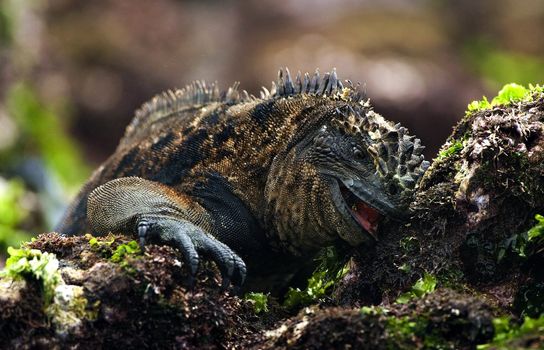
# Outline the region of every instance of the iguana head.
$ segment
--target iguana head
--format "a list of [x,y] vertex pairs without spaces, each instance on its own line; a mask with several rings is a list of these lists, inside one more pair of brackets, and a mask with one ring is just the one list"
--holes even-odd
[[407,134],[406,128],[388,121],[371,109],[368,102],[360,101],[354,103],[349,101],[335,109],[327,123],[321,126],[316,135],[308,146],[306,159],[316,167],[320,175],[330,179],[330,193],[337,210],[343,215],[351,218],[367,232],[375,237],[378,221],[383,217],[400,220],[408,216],[408,207],[416,184],[429,165],[423,158],[422,152],[424,148],[418,139]]
[[[318,246],[325,238],[334,239],[334,235],[355,246],[372,237],[376,238],[377,224],[384,217],[401,221],[409,215],[408,208],[416,185],[430,163],[423,160],[423,148],[419,139],[409,135],[406,128],[388,121],[372,110],[368,101],[364,99],[350,83],[345,88],[338,80],[334,71],[320,78],[318,72],[311,80],[307,74],[304,80],[299,77],[292,83],[288,72],[280,72],[280,79],[273,85],[272,94],[287,101],[301,99],[300,105],[309,106],[306,113],[311,117],[302,118],[297,131],[300,135],[288,150],[271,174],[279,179],[268,188],[284,188],[283,191],[267,192],[275,194],[275,210],[288,217],[289,223],[279,228],[280,237],[291,242],[298,242],[300,246]],[[296,220],[302,228],[300,232],[290,234],[283,232],[297,227]]]

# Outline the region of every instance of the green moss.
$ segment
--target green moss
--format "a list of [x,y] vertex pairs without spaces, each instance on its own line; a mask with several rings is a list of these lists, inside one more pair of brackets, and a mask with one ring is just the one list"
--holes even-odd
[[249,292],[251,293],[247,293],[244,297],[244,301],[245,300],[249,302],[253,305],[255,313],[258,314],[263,312],[267,312],[269,311],[268,306],[268,294]]
[[111,261],[115,263],[122,263],[124,262],[126,257],[130,255],[136,255],[141,253],[141,250],[139,246],[138,242],[134,241],[127,242],[129,243],[119,245],[113,253],[110,259],[110,261]]
[[479,101],[472,101],[467,108],[467,115],[471,114],[475,112],[485,110],[497,106],[508,106],[518,102],[527,102],[532,101],[535,97],[544,93],[544,86],[529,84],[528,88],[515,83],[511,83],[503,86],[496,97],[494,97],[490,103],[485,96]]
[[122,244],[117,247],[109,259],[111,262],[119,264],[123,268],[130,274],[136,274],[136,269],[132,266],[130,262],[127,258],[137,255],[141,254],[142,252],[138,243],[134,240],[124,244]]
[[544,315],[538,318],[533,318],[525,317],[523,323],[519,325],[514,324],[510,318],[506,317],[495,318],[493,321],[493,325],[495,330],[495,334],[491,343],[480,345],[476,348],[479,350],[488,349],[512,349],[510,342],[530,333],[537,334],[544,334]]
[[423,277],[421,278],[413,285],[409,291],[400,295],[396,302],[401,304],[408,303],[411,299],[416,298],[420,298],[425,295],[434,291],[437,285],[437,281],[435,277],[429,274],[425,273]]
[[492,100],[491,105],[508,105],[515,102],[519,102],[531,97],[531,90],[524,87],[524,86],[515,83],[511,83],[505,85],[499,92],[497,96]]
[[109,235],[105,237],[100,239],[91,235],[92,234],[85,234],[85,238],[88,239],[91,249],[100,249],[101,247],[105,247],[110,248],[113,243],[115,242],[115,238],[113,235]]
[[482,98],[483,99],[478,101],[476,100],[468,104],[467,109],[467,115],[470,111],[470,113],[483,110],[490,109],[492,106],[490,102],[488,101],[487,97],[483,96]]
[[290,287],[285,297],[284,306],[291,308],[308,305],[316,302],[328,294],[332,288],[349,270],[348,264],[343,263],[343,260],[338,256],[338,252],[332,247],[328,247],[322,250],[319,258],[320,264],[308,280],[307,288],[303,290]]
[[369,323],[383,323],[385,327],[385,333],[383,337],[384,348],[389,349],[411,349],[415,348],[422,349],[453,349],[457,347],[448,336],[449,331],[448,326],[442,327],[436,323],[426,314],[419,314],[413,313],[409,315],[399,316],[391,314],[389,310],[379,306],[366,306],[361,309],[362,316],[368,318]]
[[363,306],[360,310],[360,312],[364,315],[374,315],[372,316],[381,315],[387,315],[389,312],[389,310],[383,307],[379,306],[373,306]]
[[[381,337],[383,342],[380,348],[391,349],[472,349],[474,345],[490,340],[492,336],[487,312],[482,313],[479,304],[465,305],[459,303],[461,295],[442,290],[435,294],[427,296],[421,299],[412,299],[408,305],[391,305],[391,309],[387,309],[381,306],[366,306],[360,309],[363,323],[374,326],[378,324],[382,325],[384,333]],[[470,315],[468,309],[475,313]]]
[[59,262],[54,254],[44,252],[34,249],[25,249],[27,248],[16,249],[9,246],[8,251],[10,256],[7,260],[4,270],[0,271],[0,277],[10,277],[15,279],[20,278],[32,278],[41,283],[44,299],[44,304],[47,306],[52,302],[55,290],[55,288],[63,281],[58,270]]
[[110,234],[105,237],[98,238],[94,237],[90,234],[86,234],[84,238],[88,239],[91,250],[97,253],[105,258],[109,258],[113,255],[112,246],[115,241],[115,237]]
[[455,141],[451,146],[444,150],[439,152],[438,159],[441,159],[446,158],[461,151],[462,150],[464,146],[462,141]]
[[288,308],[294,308],[300,306],[310,305],[326,295],[328,290],[336,281],[326,279],[327,271],[316,271],[309,279],[307,288],[303,290],[290,287],[285,297],[284,305]]
[[537,219],[537,224],[530,229],[527,234],[528,243],[529,242],[541,242],[544,238],[544,216],[537,214],[535,217],[536,221]]
[[451,340],[446,339],[438,328],[429,327],[431,322],[429,318],[425,316],[406,316],[400,317],[388,316],[386,323],[386,349],[410,349],[414,348],[423,349],[454,349],[455,347]]
[[[507,262],[528,263],[533,256],[537,256],[544,250],[544,216],[537,214],[535,217],[536,221],[535,225],[527,231],[513,235],[499,244],[497,256],[498,263]],[[544,282],[531,280],[528,284],[521,286],[515,298],[514,305],[517,311],[522,316],[537,317],[544,313]]]
[[536,225],[527,231],[513,235],[499,244],[498,248],[497,259],[500,262],[509,255],[513,254],[524,259],[529,257],[544,247],[544,216],[538,214],[534,217],[537,221]]
[[438,160],[445,159],[451,156],[459,153],[463,149],[465,145],[465,141],[469,139],[469,134],[467,131],[462,137],[458,139],[454,139],[445,144],[444,147],[448,146],[447,147],[447,148],[441,150],[438,155],[437,158]]
[[84,293],[84,289],[82,286],[70,285],[65,284],[59,271],[59,262],[54,254],[43,252],[39,250],[26,248],[16,249],[9,247],[8,250],[10,256],[7,260],[4,270],[0,271],[0,277],[5,278],[19,279],[24,278],[31,278],[36,280],[40,283],[44,301],[44,309],[45,313],[55,326],[57,333],[64,334],[69,333],[72,328],[82,325],[82,320],[96,320],[100,304],[97,302],[90,304]]
[[388,348],[393,349],[402,344],[409,344],[410,342],[416,335],[425,334],[424,330],[425,330],[427,323],[424,319],[416,319],[406,316],[402,317],[388,317],[386,329],[387,333],[387,337],[389,345]]
[[126,257],[134,256],[142,253],[139,243],[133,240],[123,244],[119,244],[114,250],[116,240],[115,236],[111,234],[104,237],[94,237],[90,234],[86,234],[85,236],[88,240],[91,249],[103,257],[108,259],[113,263],[119,264],[129,272],[134,272],[134,271]]

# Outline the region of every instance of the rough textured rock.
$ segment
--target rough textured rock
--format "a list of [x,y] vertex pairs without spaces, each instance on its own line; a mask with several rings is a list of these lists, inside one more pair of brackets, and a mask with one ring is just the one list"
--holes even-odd
[[0,301],[0,331],[4,339],[10,339],[10,347],[22,348],[45,347],[50,348],[70,346],[80,343],[86,348],[109,348],[113,347],[130,348],[141,346],[149,348],[181,347],[216,348],[237,342],[250,332],[250,325],[245,323],[243,317],[252,309],[240,299],[219,290],[219,272],[210,264],[201,269],[196,287],[190,291],[184,284],[187,274],[183,267],[179,253],[166,246],[150,246],[144,254],[125,255],[120,262],[113,262],[111,258],[117,247],[128,242],[127,237],[117,236],[107,237],[91,246],[87,237],[63,238],[56,234],[44,234],[27,247],[55,253],[60,261],[60,271],[66,285],[83,287],[88,314],[77,327],[71,327],[68,332],[59,332],[60,326],[50,322],[51,316],[41,311],[44,307],[36,281],[29,277],[26,288],[19,282],[11,286],[12,295],[2,294]]
[[[334,349],[338,348],[367,349],[420,348],[424,346],[430,348],[450,348],[461,349],[470,348],[476,343],[484,343],[490,340],[493,334],[492,315],[489,307],[477,299],[448,290],[441,290],[409,304],[396,304],[386,309],[373,309],[368,311],[348,308],[305,309],[297,316],[284,322],[280,327],[265,334],[264,348],[275,349]],[[262,343],[255,348],[263,348]]]

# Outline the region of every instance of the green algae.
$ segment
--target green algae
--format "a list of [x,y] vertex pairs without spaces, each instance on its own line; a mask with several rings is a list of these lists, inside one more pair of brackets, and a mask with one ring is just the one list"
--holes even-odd
[[303,290],[299,288],[294,288],[290,287],[285,297],[284,306],[290,309],[300,306],[305,306],[316,302],[327,295],[333,288],[349,270],[349,265],[340,258],[338,252],[332,247],[328,247],[323,249],[318,259],[320,263],[308,281],[307,287]]
[[494,97],[490,102],[485,96],[480,100],[471,102],[467,107],[467,115],[480,111],[487,110],[497,106],[501,106],[506,107],[519,102],[526,102],[533,101],[538,96],[544,93],[544,86],[529,84],[529,88],[516,83],[511,83],[503,86],[496,97]]
[[49,305],[53,300],[55,289],[62,281],[60,273],[58,270],[59,266],[59,262],[54,254],[49,253],[34,249],[25,249],[27,248],[16,249],[12,247],[8,247],[8,252],[10,256],[7,260],[4,270],[0,271],[0,277],[9,277],[15,279],[30,277],[40,282],[42,288],[44,299],[44,305]]
[[476,346],[478,350],[490,349],[507,350],[514,348],[511,342],[526,335],[531,334],[540,335],[544,333],[544,315],[536,318],[525,317],[521,324],[515,324],[508,316],[500,317],[493,319],[493,325],[495,330],[495,334],[493,339],[490,343]]
[[268,304],[268,295],[263,293],[250,292],[250,293],[245,294],[244,299],[252,304],[255,312],[257,314],[265,312],[265,313],[269,311]]
[[402,294],[397,298],[396,302],[400,304],[408,303],[411,299],[416,298],[420,298],[429,293],[431,293],[436,289],[437,281],[435,277],[427,273],[425,273],[423,277],[419,279],[410,289],[410,290]]

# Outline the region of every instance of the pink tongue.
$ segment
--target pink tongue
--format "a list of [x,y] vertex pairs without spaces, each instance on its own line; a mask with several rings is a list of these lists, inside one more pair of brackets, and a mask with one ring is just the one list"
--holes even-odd
[[378,223],[381,217],[380,213],[371,207],[362,202],[358,202],[356,205],[356,210],[353,211],[356,219],[363,228],[373,236],[377,239],[377,229]]

